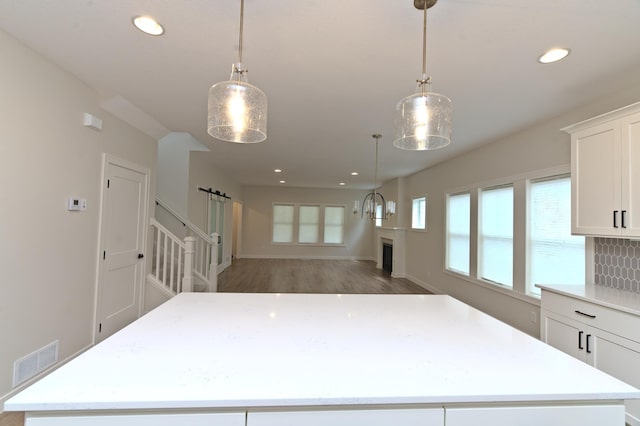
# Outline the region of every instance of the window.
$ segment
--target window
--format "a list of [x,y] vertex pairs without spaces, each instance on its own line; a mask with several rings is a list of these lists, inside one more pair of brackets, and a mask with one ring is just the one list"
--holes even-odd
[[304,205],[299,207],[299,216],[298,239],[298,243],[315,243],[319,242],[318,236],[319,230],[319,216],[320,210],[319,206],[312,206]]
[[470,241],[470,193],[448,195],[447,200],[446,247],[446,268],[458,272],[468,275],[469,271]]
[[300,205],[296,204],[274,203],[272,219],[272,243],[279,244],[294,244],[339,245],[344,244],[345,226],[345,206],[332,206],[305,204]]
[[293,239],[294,221],[294,205],[283,205],[275,204],[273,207],[273,218],[272,241],[275,243],[291,243],[295,240]]
[[421,197],[412,199],[412,229],[426,230],[426,197]]
[[375,207],[375,226],[377,227],[381,227],[382,225],[382,205],[380,204],[376,204]]
[[479,272],[482,279],[507,286],[512,287],[513,281],[513,186],[504,187],[482,190],[480,197],[479,228]]
[[571,186],[570,177],[563,176],[544,180],[532,181],[529,190],[529,222],[527,243],[528,247],[529,259],[527,274],[527,292],[539,295],[541,291],[534,284],[570,284],[583,286],[585,282],[585,237],[571,235]]
[[324,211],[324,244],[344,244],[344,216],[345,208],[341,206],[327,206]]
[[448,273],[460,275],[463,280],[518,298],[541,296],[536,284],[557,284],[585,286],[585,237],[571,235],[571,185],[569,164],[548,169],[524,173],[520,175],[459,187],[446,194],[445,269]]

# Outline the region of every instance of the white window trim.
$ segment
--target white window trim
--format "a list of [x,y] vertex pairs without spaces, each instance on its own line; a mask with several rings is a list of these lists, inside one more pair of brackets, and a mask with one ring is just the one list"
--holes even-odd
[[[476,238],[475,239],[477,243],[476,250],[477,267],[475,277],[480,281],[484,283],[504,288],[505,289],[510,290],[515,287],[516,277],[515,269],[516,257],[516,210],[515,206],[516,202],[516,182],[509,182],[511,183],[481,187],[477,188],[477,196],[478,198],[476,216],[477,224]],[[494,281],[481,277],[481,272],[479,268],[480,262],[483,254],[479,246],[479,241],[481,236],[480,231],[480,222],[481,198],[480,196],[482,192],[486,192],[494,190],[498,190],[511,187],[513,194],[514,201],[513,216],[512,243],[512,253],[513,265],[512,281],[513,285],[509,285],[501,282]],[[472,239],[473,241],[473,235],[471,235]]]
[[[470,202],[470,233],[471,234],[469,275],[446,268],[446,259],[443,263],[443,273],[481,287],[504,294],[537,306],[540,306],[540,297],[536,295],[527,293],[526,284],[526,203],[527,195],[526,186],[529,181],[569,174],[571,170],[570,164],[484,181],[478,183],[450,188],[444,191],[445,200],[448,194],[455,194],[469,192],[471,197]],[[514,243],[513,288],[505,286],[478,278],[478,208],[479,194],[482,189],[502,186],[513,185],[514,189]],[[587,254],[586,277],[587,281],[592,275],[593,266]],[[584,249],[589,253],[593,252],[592,245],[589,241]],[[447,226],[443,226],[443,243],[446,244],[446,238]]]
[[[428,214],[429,198],[427,194],[423,194],[425,195],[420,195],[411,197],[411,225],[410,230],[414,232],[419,232],[426,233],[428,230]],[[424,228],[413,228],[413,201],[424,198],[425,202],[424,221]]]
[[[322,246],[331,247],[345,247],[346,245],[347,227],[346,229],[347,221],[347,209],[346,205],[342,204],[325,204],[321,206],[321,215],[322,219],[321,226],[321,236]],[[342,238],[343,242],[341,243],[328,243],[324,242],[325,236],[325,225],[326,227],[325,218],[325,212],[327,207],[339,207],[343,208]]]
[[[270,219],[270,241],[271,245],[278,246],[282,246],[291,245],[295,244],[297,237],[297,231],[295,227],[297,222],[296,216],[297,214],[297,209],[295,203],[283,202],[273,202],[271,206]],[[273,230],[274,226],[274,206],[293,206],[294,210],[293,215],[294,213],[293,224],[292,236],[293,242],[274,242],[274,234]]]
[[[270,225],[271,230],[270,243],[273,246],[287,246],[310,247],[346,247],[347,225],[347,208],[346,204],[326,203],[300,202],[272,202],[271,210]],[[273,207],[276,205],[294,206],[293,234],[293,242],[273,242]],[[318,232],[319,242],[315,243],[302,243],[298,242],[299,238],[299,206],[318,206],[320,210],[319,215],[319,219]],[[343,243],[324,243],[324,221],[325,207],[340,207],[344,208],[343,237]]]

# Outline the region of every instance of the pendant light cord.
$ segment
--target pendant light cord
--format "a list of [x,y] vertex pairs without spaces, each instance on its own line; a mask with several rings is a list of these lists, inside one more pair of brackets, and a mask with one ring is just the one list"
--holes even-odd
[[423,18],[423,50],[422,73],[422,78],[424,81],[427,77],[426,76],[426,54],[427,32],[427,10],[428,8],[425,0]]
[[426,73],[426,54],[427,32],[427,0],[425,0],[423,8],[423,40],[422,73],[421,80],[417,80],[423,96],[425,95],[426,91],[426,86],[430,83],[430,79]]
[[241,64],[242,63],[243,41],[243,26],[244,4],[244,0],[241,0],[240,19],[239,43],[239,58],[238,62]]

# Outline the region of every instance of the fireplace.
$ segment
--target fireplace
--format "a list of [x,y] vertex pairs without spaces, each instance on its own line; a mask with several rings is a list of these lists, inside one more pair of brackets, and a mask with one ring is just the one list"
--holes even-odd
[[[389,271],[394,278],[406,278],[405,259],[406,229],[402,228],[378,228],[376,237],[377,253],[377,268],[383,269]],[[387,254],[387,259],[385,259],[385,251]],[[386,244],[390,247],[385,247]]]
[[383,270],[391,274],[393,266],[393,246],[391,243],[383,242],[382,267]]

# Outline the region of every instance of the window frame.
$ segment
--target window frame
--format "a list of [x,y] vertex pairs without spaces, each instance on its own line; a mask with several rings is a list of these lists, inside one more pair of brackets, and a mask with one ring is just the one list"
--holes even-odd
[[[294,244],[297,239],[296,236],[296,226],[295,228],[296,220],[296,207],[294,203],[289,203],[273,202],[271,209],[271,245],[287,245]],[[275,226],[275,206],[289,207],[293,207],[293,219],[291,223],[291,237],[292,235],[291,241],[274,241],[275,234],[274,230]]]
[[[526,228],[526,244],[527,253],[526,260],[525,283],[525,293],[534,297],[541,297],[540,292],[535,292],[535,284],[532,280],[532,258],[531,253],[532,239],[531,235],[532,231],[532,221],[529,219],[532,211],[532,189],[535,184],[567,179],[571,178],[571,173],[563,173],[561,174],[528,180],[526,188],[527,209],[526,213],[527,217]],[[584,247],[585,253],[591,250],[589,244],[590,239],[585,236],[576,235],[576,237],[582,237],[584,240]],[[588,276],[587,267],[586,256],[582,256],[585,261],[583,273],[585,283]],[[569,200],[569,228],[571,228],[571,200]],[[571,234],[571,229],[568,230]]]
[[[316,245],[320,243],[321,239],[321,227],[320,225],[323,220],[323,208],[319,204],[311,203],[301,203],[296,206],[297,218],[297,223],[294,218],[294,222],[296,222],[297,236],[296,240],[297,244],[302,245]],[[301,210],[304,208],[313,208],[317,210],[317,221],[313,223],[302,222],[301,215],[302,217]],[[303,226],[312,226],[315,225],[315,241],[301,241],[302,229]]]
[[[515,208],[514,204],[515,198],[515,188],[513,184],[507,184],[503,185],[493,186],[479,188],[478,195],[477,212],[478,220],[476,237],[478,241],[477,248],[477,257],[478,261],[476,278],[493,285],[497,285],[509,289],[513,289],[514,277],[514,270],[513,266],[515,257],[515,240]],[[488,237],[483,232],[482,226],[483,222],[482,216],[483,214],[483,194],[493,191],[504,190],[502,189],[511,189],[512,206],[511,215],[511,234],[509,239],[511,242],[511,272],[510,283],[505,283],[493,280],[484,276],[485,272],[482,267],[485,254],[483,251],[483,245],[482,241]],[[489,238],[497,239],[496,235]]]
[[[292,202],[272,202],[270,223],[271,227],[271,246],[301,246],[338,247],[346,247],[347,228],[346,211],[346,205],[338,203]],[[292,242],[274,242],[274,206],[293,206]],[[317,242],[299,242],[300,230],[300,207],[319,207],[317,235]],[[325,243],[325,209],[328,207],[339,207],[343,209],[342,238],[342,243]]]
[[[411,230],[418,232],[427,232],[428,228],[428,222],[427,224],[428,216],[428,195],[420,195],[422,196],[412,197],[411,206]],[[414,227],[414,210],[416,201],[421,201],[419,200],[423,200],[423,204],[422,217],[423,227]]]
[[[445,233],[444,237],[445,251],[444,261],[445,263],[444,267],[445,271],[450,271],[467,277],[471,275],[471,240],[472,236],[471,201],[471,191],[461,191],[463,192],[449,193],[445,195]],[[461,196],[464,195],[468,195],[469,199],[469,218],[468,216],[469,224],[469,231],[468,235],[469,245],[467,271],[457,269],[450,267],[449,245],[448,247],[450,231],[449,230],[449,200],[453,197]]]
[[[560,175],[570,175],[571,169],[570,164],[565,164],[560,166],[548,168],[462,186],[445,189],[444,193],[446,210],[446,196],[469,192],[471,197],[470,202],[470,244],[469,275],[447,268],[446,254],[443,258],[443,273],[457,279],[536,305],[540,305],[540,296],[527,292],[526,273],[528,259],[527,242],[527,202],[527,187],[530,181],[539,180]],[[512,184],[514,188],[514,233],[513,237],[514,245],[513,260],[513,287],[509,288],[479,279],[478,262],[478,247],[479,205],[480,191],[483,188],[503,186]],[[593,239],[585,238],[585,257],[592,252]],[[447,226],[443,226],[443,242],[445,253],[447,249]],[[587,260],[585,267],[585,276],[589,277],[593,267]],[[445,210],[445,222],[448,214]]]

